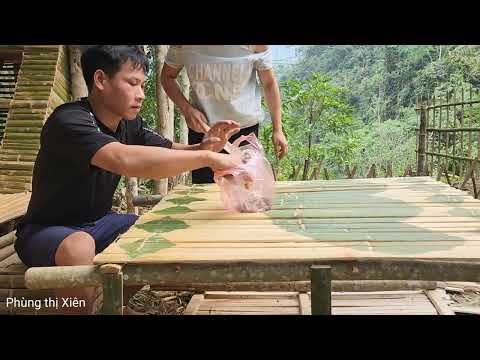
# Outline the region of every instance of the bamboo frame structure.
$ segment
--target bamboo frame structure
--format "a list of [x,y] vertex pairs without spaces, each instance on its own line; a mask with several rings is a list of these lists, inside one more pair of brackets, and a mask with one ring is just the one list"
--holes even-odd
[[[428,100],[418,99],[416,108],[418,120],[417,133],[417,175],[432,175],[436,172],[437,181],[444,175],[450,185],[457,179],[462,178],[461,188],[464,189],[467,182],[471,179],[475,198],[478,198],[476,183],[478,176],[478,163],[480,159],[480,122],[475,110],[480,108],[480,100],[478,94],[478,89],[473,89],[471,85],[468,89],[461,88],[447,94],[445,98],[435,96]],[[475,142],[477,146],[476,155],[474,150]]]

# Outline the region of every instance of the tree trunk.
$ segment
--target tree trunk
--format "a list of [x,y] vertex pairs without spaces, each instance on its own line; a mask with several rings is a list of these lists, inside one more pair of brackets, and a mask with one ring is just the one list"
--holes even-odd
[[388,177],[393,177],[393,167],[392,162],[390,162],[387,164],[387,168],[386,175]]
[[85,82],[83,77],[80,60],[81,54],[80,46],[76,45],[68,45],[71,81],[71,89],[72,97],[74,101],[82,97],[86,97],[88,94],[88,90]]
[[307,180],[308,176],[309,169],[310,165],[310,160],[308,157],[304,162],[304,166],[302,178],[303,181]]
[[[179,110],[178,125],[178,130],[179,136],[178,141],[182,144],[188,144],[188,128],[184,117]],[[188,101],[189,99],[190,87],[190,83],[187,74],[186,69],[183,69],[179,75],[179,84],[183,94]],[[183,172],[179,177],[178,183],[185,184],[188,178],[189,172]]]
[[133,203],[133,199],[138,196],[138,182],[136,177],[132,177],[130,178],[126,177],[125,179],[126,183],[126,190],[125,195],[126,193],[127,211],[128,213],[138,215],[138,207],[135,207]]
[[[154,45],[155,52],[156,68],[156,86],[157,108],[157,131],[166,138],[174,141],[174,106],[172,101],[168,97],[161,84],[161,75],[166,54],[168,50],[168,45]],[[154,193],[160,195],[165,196],[168,192],[168,177],[155,182],[155,186]]]
[[368,170],[367,178],[376,178],[376,166],[375,164],[371,164],[373,165],[371,166],[369,172]]
[[327,168],[325,166],[324,170],[324,174],[325,180],[329,180],[329,176]]

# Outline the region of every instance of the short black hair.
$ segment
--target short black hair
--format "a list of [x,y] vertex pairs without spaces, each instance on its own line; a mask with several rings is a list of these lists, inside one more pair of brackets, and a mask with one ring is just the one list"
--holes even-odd
[[91,45],[82,47],[81,64],[84,79],[89,91],[91,91],[93,84],[93,76],[96,70],[102,70],[110,77],[112,77],[119,71],[121,66],[129,60],[135,68],[143,68],[146,75],[148,72],[148,62],[144,52],[143,46],[139,45]]

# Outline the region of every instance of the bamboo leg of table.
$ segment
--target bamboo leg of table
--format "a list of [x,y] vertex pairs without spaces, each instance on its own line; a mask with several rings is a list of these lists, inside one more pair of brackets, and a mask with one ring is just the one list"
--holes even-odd
[[312,315],[331,315],[331,266],[319,266],[315,265],[311,267],[311,311]]
[[111,264],[101,266],[101,270],[103,279],[103,303],[102,314],[107,315],[123,315],[123,274],[121,265]]

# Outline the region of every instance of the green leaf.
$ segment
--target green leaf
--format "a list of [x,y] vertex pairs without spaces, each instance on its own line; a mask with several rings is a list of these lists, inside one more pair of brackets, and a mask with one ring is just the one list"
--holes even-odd
[[189,227],[184,221],[176,219],[172,219],[168,217],[160,220],[153,220],[142,224],[134,225],[138,228],[149,232],[156,233],[165,233],[181,229],[185,229]]
[[151,254],[156,252],[162,249],[173,247],[175,246],[175,244],[162,237],[158,236],[153,236],[151,237],[137,240],[131,243],[119,243],[119,247],[126,251],[130,259],[134,259],[144,255]]
[[155,211],[152,213],[157,214],[163,214],[167,215],[172,214],[177,214],[193,212],[195,211],[185,206],[174,206],[176,207],[171,207],[160,210]]
[[175,198],[166,200],[166,201],[171,202],[177,205],[183,205],[198,201],[204,201],[207,199],[198,198],[190,196],[182,196],[184,197]]

